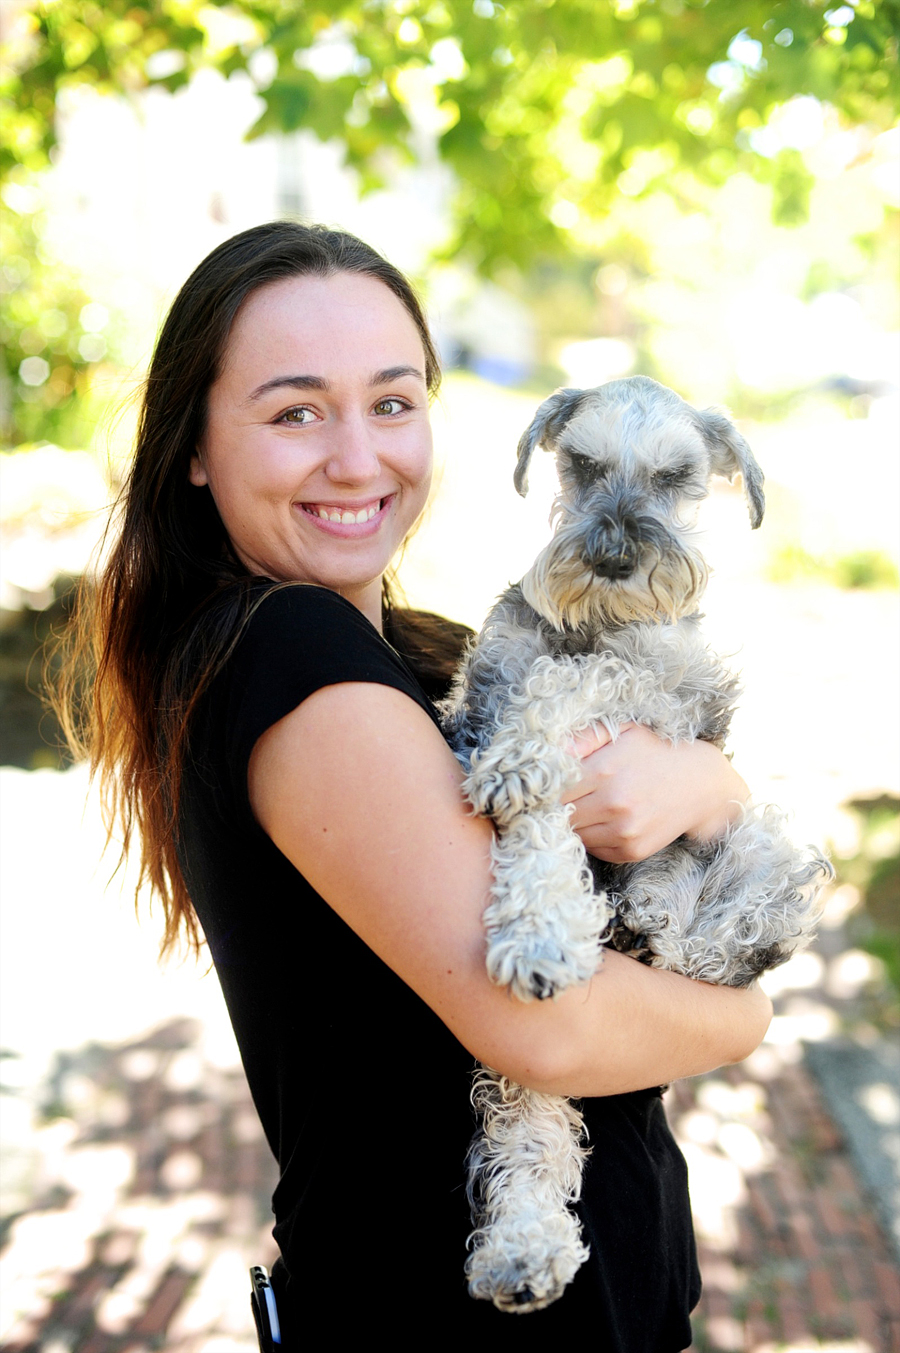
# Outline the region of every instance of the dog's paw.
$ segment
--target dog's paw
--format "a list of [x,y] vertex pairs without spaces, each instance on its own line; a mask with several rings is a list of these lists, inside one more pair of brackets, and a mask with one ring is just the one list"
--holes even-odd
[[489,1300],[501,1311],[514,1314],[523,1314],[542,1309],[557,1301],[590,1254],[582,1240],[578,1220],[570,1211],[561,1211],[554,1216],[536,1219],[514,1238],[493,1229],[476,1234],[476,1245],[466,1264],[470,1296],[476,1299]]
[[484,751],[473,754],[470,771],[463,785],[464,792],[477,815],[488,817],[501,827],[508,826],[520,815],[559,801],[573,771],[574,760],[565,750],[532,741],[526,746],[498,736]]
[[465,794],[477,815],[488,817],[499,826],[506,826],[522,813],[559,798],[559,778],[553,776],[549,768],[536,763],[513,766],[486,766],[473,761],[472,769],[463,786]]
[[490,980],[497,985],[507,987],[517,999],[524,1001],[549,999],[571,987],[588,983],[602,962],[603,947],[601,936],[605,929],[607,914],[605,894],[592,894],[580,898],[583,905],[577,914],[566,917],[551,914],[537,915],[529,913],[509,920],[510,897],[500,895],[484,912],[487,937],[486,966]]
[[547,952],[545,943],[536,936],[510,937],[505,934],[498,937],[489,937],[486,961],[489,978],[496,985],[507,987],[516,998],[524,1002],[549,999],[574,986],[588,982],[597,970],[602,958],[602,947],[595,936],[575,952]]
[[539,1273],[532,1275],[523,1261],[518,1261],[500,1269],[491,1266],[489,1258],[484,1251],[479,1251],[470,1266],[469,1295],[475,1299],[490,1300],[500,1311],[522,1314],[545,1308],[560,1298],[569,1279],[555,1280],[553,1274]]

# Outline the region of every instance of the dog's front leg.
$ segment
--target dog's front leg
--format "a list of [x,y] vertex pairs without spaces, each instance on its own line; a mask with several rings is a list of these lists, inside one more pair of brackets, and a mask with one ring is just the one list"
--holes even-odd
[[569,810],[559,803],[520,815],[499,830],[492,849],[493,881],[484,919],[487,941],[486,963],[489,976],[494,983],[508,987],[519,1000],[546,999],[571,986],[590,981],[601,959],[601,937],[611,916],[605,893],[596,893],[582,843],[569,826]]
[[476,1071],[471,1100],[480,1117],[480,1128],[473,1140],[468,1157],[468,1195],[475,1225],[466,1267],[471,1297],[490,1300],[502,1311],[522,1313],[541,1309],[557,1299],[588,1256],[577,1217],[570,1206],[579,1197],[586,1148],[582,1145],[584,1126],[580,1112],[566,1099],[529,1090],[482,1066]]
[[[492,734],[472,755],[464,790],[476,813],[489,817],[502,827],[524,813],[560,802],[565,789],[578,778],[579,762],[571,747],[573,736],[614,711],[609,708],[622,683],[622,664],[595,655],[577,660],[542,655],[535,661],[518,689],[495,691]],[[617,680],[608,680],[608,672],[614,672]]]
[[573,735],[610,710],[622,681],[621,664],[611,664],[599,656],[576,661],[543,656],[536,661],[520,689],[508,698],[492,741],[474,755],[464,789],[476,811],[492,818],[499,829],[493,852],[493,886],[485,917],[488,972],[494,982],[508,986],[521,1000],[542,999],[591,978],[601,959],[601,936],[611,915],[605,895],[595,891],[583,844],[570,826],[570,809],[561,803],[566,788],[578,777],[579,763],[571,748]]

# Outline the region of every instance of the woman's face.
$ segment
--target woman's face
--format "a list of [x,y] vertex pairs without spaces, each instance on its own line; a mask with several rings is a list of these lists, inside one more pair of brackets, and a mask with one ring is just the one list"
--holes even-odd
[[278,580],[313,582],[346,595],[380,628],[381,576],[424,507],[431,479],[432,451],[423,349],[417,328],[401,302],[377,279],[348,272],[325,277],[303,276],[268,284],[251,295],[239,311],[228,342],[222,373],[210,390],[205,434],[190,465],[190,482],[208,486],[236,553],[249,572]]

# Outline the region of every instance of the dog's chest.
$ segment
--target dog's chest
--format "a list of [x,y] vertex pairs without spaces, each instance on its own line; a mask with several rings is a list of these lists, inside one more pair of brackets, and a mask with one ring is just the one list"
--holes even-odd
[[586,697],[578,723],[581,727],[594,720],[641,722],[674,741],[698,738],[723,744],[738,691],[736,679],[705,645],[696,615],[675,622],[651,621],[606,628],[595,626],[560,632],[551,627],[525,602],[518,588],[512,588],[497,604],[461,670],[447,712],[447,732],[457,754],[483,747],[513,709],[528,700],[533,675],[550,662],[566,670],[566,685],[581,684]]

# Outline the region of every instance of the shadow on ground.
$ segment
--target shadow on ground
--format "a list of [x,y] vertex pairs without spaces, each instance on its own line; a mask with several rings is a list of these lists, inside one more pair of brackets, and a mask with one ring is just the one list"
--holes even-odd
[[116,1353],[164,1347],[178,1353],[255,1349],[246,1269],[253,1262],[271,1264],[274,1257],[269,1200],[276,1181],[275,1166],[256,1117],[242,1072],[209,1066],[197,1051],[199,1025],[193,1020],[170,1021],[147,1036],[115,1046],[92,1044],[76,1052],[61,1052],[43,1087],[37,1129],[8,1162],[13,1210],[4,1227],[5,1353]]

